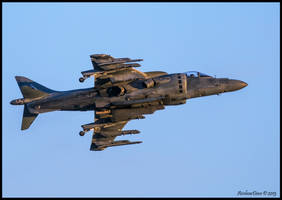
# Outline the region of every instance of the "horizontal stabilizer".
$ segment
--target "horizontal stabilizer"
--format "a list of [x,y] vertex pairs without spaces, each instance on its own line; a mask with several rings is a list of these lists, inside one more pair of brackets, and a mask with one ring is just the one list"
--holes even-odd
[[21,130],[24,130],[28,129],[38,115],[39,114],[34,114],[29,112],[27,108],[27,105],[24,105],[24,110],[23,114],[22,125]]

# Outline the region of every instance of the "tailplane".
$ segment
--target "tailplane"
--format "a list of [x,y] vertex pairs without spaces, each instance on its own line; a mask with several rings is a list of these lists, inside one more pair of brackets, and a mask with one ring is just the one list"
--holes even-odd
[[22,94],[24,98],[20,99],[16,99],[12,101],[11,102],[12,105],[24,105],[24,108],[21,131],[22,130],[28,129],[38,115],[39,114],[33,113],[29,111],[27,103],[40,99],[47,96],[51,93],[55,92],[57,91],[52,90],[41,85],[25,77],[20,76],[16,76],[15,78],[17,82]]
[[27,105],[24,105],[24,110],[23,114],[22,123],[21,130],[23,130],[28,129],[38,115],[39,114],[30,113],[28,110]]

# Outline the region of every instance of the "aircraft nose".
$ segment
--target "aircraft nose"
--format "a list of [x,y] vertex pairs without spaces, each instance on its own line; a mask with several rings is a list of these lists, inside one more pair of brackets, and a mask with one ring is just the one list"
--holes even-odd
[[229,91],[233,91],[241,89],[247,86],[248,84],[244,82],[239,80],[235,80],[231,79],[232,80],[229,80],[227,85],[226,86],[226,90]]

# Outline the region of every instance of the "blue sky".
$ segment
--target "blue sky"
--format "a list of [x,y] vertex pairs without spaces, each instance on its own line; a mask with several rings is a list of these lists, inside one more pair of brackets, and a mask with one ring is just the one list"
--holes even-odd
[[[2,79],[2,125],[3,174],[2,185],[3,197],[122,197],[209,197],[230,197],[237,196],[238,191],[276,192],[276,196],[280,196],[280,85],[280,3],[89,3],[4,3],[2,8],[3,36],[2,54],[3,58]],[[248,87],[235,92],[188,100],[185,105],[169,107],[152,115],[147,115],[145,120],[133,120],[126,125],[125,129],[138,129],[142,134],[120,137],[121,139],[142,140],[142,144],[109,148],[101,152],[90,152],[91,133],[81,138],[78,134],[82,125],[93,121],[93,112],[52,112],[39,115],[29,129],[24,131],[20,131],[23,107],[9,105],[11,100],[22,96],[14,78],[15,75],[25,76],[49,88],[60,91],[89,87],[93,86],[93,79],[86,80],[83,84],[78,82],[80,72],[92,68],[89,55],[95,53],[105,53],[117,57],[143,58],[141,71],[163,71],[174,73],[194,70],[219,77],[225,77],[242,80],[248,83]]]

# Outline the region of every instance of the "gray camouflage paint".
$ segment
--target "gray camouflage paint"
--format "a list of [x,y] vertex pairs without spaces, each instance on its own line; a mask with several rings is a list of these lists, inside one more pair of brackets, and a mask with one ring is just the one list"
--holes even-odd
[[105,54],[95,54],[90,56],[94,69],[82,72],[83,77],[80,78],[80,83],[91,76],[95,76],[95,87],[90,88],[66,91],[55,91],[47,88],[29,79],[19,76],[15,77],[20,88],[24,98],[11,101],[11,105],[24,105],[24,111],[22,125],[22,130],[28,129],[38,114],[53,111],[95,111],[95,119],[93,123],[82,125],[82,130],[79,135],[83,136],[88,131],[92,130],[94,131],[90,150],[100,151],[108,147],[141,143],[141,141],[131,142],[127,140],[114,141],[115,137],[122,135],[133,134],[138,134],[139,130],[132,130],[122,131],[122,129],[130,119],[143,119],[145,114],[151,114],[158,110],[164,109],[167,105],[174,105],[185,104],[187,99],[212,95],[238,90],[248,85],[245,82],[226,78],[216,78],[199,73],[190,75],[185,73],[168,74],[162,71],[148,72],[141,72],[132,67],[139,67],[139,63],[126,63],[131,62],[143,61],[139,59],[132,60],[128,58],[114,58]]

